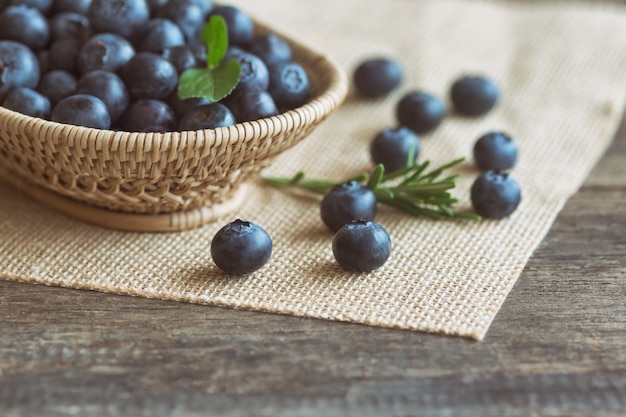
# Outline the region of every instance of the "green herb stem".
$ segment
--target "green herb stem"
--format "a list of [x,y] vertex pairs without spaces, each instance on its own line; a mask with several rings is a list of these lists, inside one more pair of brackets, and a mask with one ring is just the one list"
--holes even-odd
[[[459,201],[448,192],[456,186],[456,180],[460,174],[449,175],[443,179],[438,178],[446,170],[462,162],[465,158],[459,158],[427,172],[430,162],[426,161],[421,164],[408,164],[407,167],[390,173],[385,173],[383,165],[377,165],[370,174],[364,173],[339,182],[306,178],[304,172],[299,172],[292,177],[262,176],[263,180],[274,186],[287,187],[293,186],[320,194],[326,194],[333,186],[348,181],[356,181],[365,185],[373,191],[378,201],[414,216],[424,216],[436,219],[448,218],[479,219],[481,217],[473,213],[461,213],[454,210],[453,205]],[[400,182],[394,181],[404,177]]]

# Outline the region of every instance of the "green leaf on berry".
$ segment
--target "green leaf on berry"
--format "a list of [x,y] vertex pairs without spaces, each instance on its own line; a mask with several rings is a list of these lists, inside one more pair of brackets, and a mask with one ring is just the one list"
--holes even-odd
[[193,68],[185,70],[179,78],[178,95],[180,99],[197,98],[205,98],[217,102],[231,93],[239,81],[241,70],[239,62],[232,59],[222,61],[228,49],[228,36],[226,22],[221,16],[212,16],[202,29],[200,35],[200,40],[206,48],[207,54],[207,68]]

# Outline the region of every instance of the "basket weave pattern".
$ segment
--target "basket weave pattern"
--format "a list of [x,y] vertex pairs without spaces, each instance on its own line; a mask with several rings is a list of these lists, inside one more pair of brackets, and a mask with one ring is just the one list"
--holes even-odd
[[303,65],[309,74],[313,99],[304,106],[273,117],[223,128],[183,132],[154,133],[120,132],[65,125],[26,116],[0,107],[0,166],[12,174],[2,175],[10,181],[13,174],[29,182],[46,188],[60,195],[95,206],[125,213],[158,214],[187,210],[220,202],[228,198],[245,182],[253,178],[278,155],[303,139],[339,105],[347,92],[347,82],[339,69],[329,59],[291,41],[295,59]]

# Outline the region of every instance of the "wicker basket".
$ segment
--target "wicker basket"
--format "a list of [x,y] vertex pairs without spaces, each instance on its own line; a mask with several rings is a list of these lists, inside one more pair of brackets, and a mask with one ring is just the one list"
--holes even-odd
[[[95,129],[56,123],[26,116],[0,107],[0,179],[18,187],[34,198],[60,211],[88,222],[116,229],[139,231],[176,231],[196,227],[236,210],[245,197],[245,184],[253,179],[281,153],[302,140],[340,104],[347,92],[347,83],[344,73],[328,58],[284,36],[292,46],[295,59],[304,66],[310,77],[313,98],[306,105],[273,117],[222,128],[197,131],[158,133],[134,133]],[[258,32],[268,31],[267,27],[257,23]]]

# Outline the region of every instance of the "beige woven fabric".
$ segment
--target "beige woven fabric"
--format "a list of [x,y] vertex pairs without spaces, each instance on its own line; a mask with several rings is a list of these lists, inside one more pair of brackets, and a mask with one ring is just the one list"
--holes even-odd
[[[575,192],[606,148],[621,117],[626,89],[626,12],[624,7],[571,3],[517,3],[444,1],[314,0],[267,0],[255,2],[235,1],[266,22],[318,49],[328,52],[349,72],[363,58],[381,53],[399,58],[407,73],[402,88],[386,99],[368,103],[352,97],[310,137],[280,157],[268,173],[290,175],[303,168],[309,175],[337,180],[370,169],[368,143],[378,130],[394,124],[393,106],[406,90],[422,88],[444,96],[452,80],[467,71],[490,74],[502,87],[504,98],[496,110],[480,120],[449,117],[438,130],[422,137],[422,158],[439,164],[464,155],[469,160],[459,169],[463,175],[456,192],[460,199],[459,209],[469,209],[468,189],[478,173],[471,162],[471,148],[478,135],[493,129],[504,129],[517,139],[521,148],[519,165],[511,172],[523,188],[523,203],[510,218],[500,221],[435,221],[413,218],[382,207],[377,221],[388,229],[393,243],[392,256],[385,266],[370,274],[345,273],[333,262],[331,236],[318,218],[319,197],[281,191],[255,183],[241,209],[223,221],[194,230],[166,235],[118,232],[83,224],[38,205],[8,186],[0,185],[0,276],[7,279],[336,320],[483,338],[497,311],[568,196]],[[210,259],[210,240],[219,227],[238,216],[262,224],[274,239],[274,254],[262,270],[245,277],[227,277],[218,271]]]

